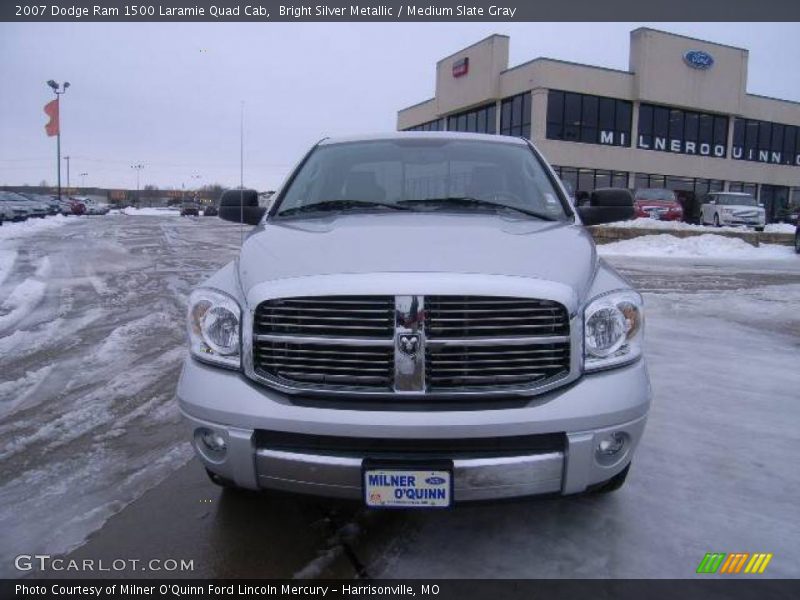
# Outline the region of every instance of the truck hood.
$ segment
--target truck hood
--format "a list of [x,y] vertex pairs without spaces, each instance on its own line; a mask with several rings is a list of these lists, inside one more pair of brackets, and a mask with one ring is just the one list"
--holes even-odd
[[590,234],[581,225],[496,215],[492,213],[446,214],[425,212],[409,214],[383,213],[336,214],[320,218],[277,221],[268,221],[254,230],[243,245],[238,266],[241,285],[246,295],[255,285],[280,279],[341,274],[403,273],[441,273],[512,276],[552,281],[568,286],[581,298],[590,284],[598,261]]

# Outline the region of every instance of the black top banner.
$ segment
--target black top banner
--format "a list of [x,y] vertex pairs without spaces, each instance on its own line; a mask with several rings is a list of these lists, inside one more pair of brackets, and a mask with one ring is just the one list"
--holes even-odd
[[445,22],[616,21],[800,21],[800,2],[795,0],[505,0],[456,2],[451,0],[423,0],[419,2],[370,0],[349,2],[341,0],[325,0],[285,2],[273,0],[218,1],[192,0],[127,1],[123,0],[54,0],[47,1],[25,0],[4,0],[0,4],[0,21],[15,22],[77,22],[82,21],[105,22],[293,22]]

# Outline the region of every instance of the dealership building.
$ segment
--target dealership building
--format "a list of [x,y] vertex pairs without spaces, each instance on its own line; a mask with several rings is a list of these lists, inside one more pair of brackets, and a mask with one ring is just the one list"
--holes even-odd
[[765,205],[769,221],[780,219],[792,205],[800,204],[800,103],[756,95],[747,92],[748,50],[640,27],[630,33],[629,70],[618,70],[540,57],[509,69],[509,37],[495,34],[440,60],[436,66],[436,97],[398,111],[398,130],[433,131],[462,131],[521,136],[531,139],[553,165],[559,175],[579,192],[602,187],[667,187],[684,197],[700,197],[710,191],[745,191],[753,194]]

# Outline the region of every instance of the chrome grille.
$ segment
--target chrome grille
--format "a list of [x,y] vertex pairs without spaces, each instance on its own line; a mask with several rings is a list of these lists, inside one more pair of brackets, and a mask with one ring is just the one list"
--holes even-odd
[[336,296],[334,297],[310,297],[279,299],[261,303],[255,313],[254,329],[256,334],[279,334],[301,336],[392,338],[394,331],[394,296]]
[[569,369],[569,341],[549,344],[491,345],[473,345],[436,347],[434,343],[429,343],[426,359],[426,379],[430,392],[456,388],[497,387],[529,385],[567,373]]
[[253,315],[252,376],[286,391],[353,392],[402,395],[443,394],[478,391],[486,394],[551,388],[570,373],[570,323],[566,307],[552,300],[504,297],[436,295],[432,296],[336,296],[302,297],[269,300],[259,304]]
[[262,340],[254,344],[254,365],[257,371],[288,383],[315,384],[351,387],[367,387],[391,391],[393,378],[393,346],[360,347],[331,344],[311,344],[302,342],[272,341]]
[[565,308],[559,303],[547,300],[498,297],[468,296],[429,296],[425,298],[426,332],[429,339],[440,337],[446,338],[505,337],[526,336],[567,335],[569,328],[568,317]]

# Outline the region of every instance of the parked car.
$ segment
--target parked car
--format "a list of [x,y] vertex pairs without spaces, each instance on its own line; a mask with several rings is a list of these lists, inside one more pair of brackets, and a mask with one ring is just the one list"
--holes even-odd
[[181,202],[180,216],[199,216],[199,205],[196,201],[192,199],[193,200],[185,200]]
[[11,221],[24,221],[32,214],[32,210],[27,205],[12,199],[11,192],[0,191],[0,205],[4,216],[4,220]]
[[800,219],[796,222],[795,239],[794,243],[795,247],[796,254],[800,254]]
[[738,192],[712,192],[707,195],[701,208],[701,225],[712,224],[717,227],[725,225],[741,225],[752,227],[757,231],[763,231],[765,224],[765,210],[751,194]]
[[205,205],[203,209],[203,216],[218,216],[218,210],[217,206],[213,203]]
[[39,202],[34,201],[14,192],[3,192],[5,201],[15,203],[14,206],[25,209],[26,213],[24,218],[31,218],[35,217],[40,218],[45,218],[47,215],[47,208]]
[[681,221],[683,218],[683,210],[682,206],[673,190],[661,188],[640,188],[635,190],[634,195],[634,202],[635,216],[638,218],[649,218],[667,221]]
[[328,139],[316,144],[266,209],[254,190],[229,190],[220,199],[220,218],[259,226],[244,241],[239,256],[193,290],[188,301],[189,353],[176,390],[180,408],[190,427],[194,447],[214,483],[230,487],[276,490],[359,499],[370,507],[444,507],[460,502],[542,494],[616,490],[624,483],[649,411],[651,392],[643,354],[643,308],[641,296],[607,263],[598,259],[587,225],[631,219],[634,199],[628,189],[594,189],[586,206],[573,207],[544,158],[527,139],[493,135],[403,132],[380,136]]
[[59,211],[58,200],[50,196],[41,194],[25,193],[21,194],[29,200],[40,204],[45,208],[47,215],[56,215]]
[[104,215],[108,213],[110,209],[109,205],[103,203],[99,203],[88,197],[77,197],[76,199],[84,205],[86,215]]
[[79,198],[75,197],[70,197],[67,201],[71,210],[71,214],[76,215],[82,215],[87,213],[87,207],[84,199]]

